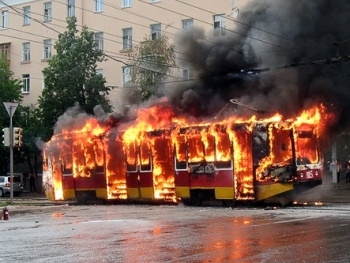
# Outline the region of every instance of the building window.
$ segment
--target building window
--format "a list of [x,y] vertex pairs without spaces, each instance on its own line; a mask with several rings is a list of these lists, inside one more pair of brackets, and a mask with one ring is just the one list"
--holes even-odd
[[226,32],[226,18],[224,14],[220,15],[214,15],[214,35],[217,36],[224,36]]
[[184,19],[186,20],[182,20],[182,29],[184,30],[188,30],[192,28],[193,26],[193,19]]
[[44,40],[44,46],[43,55],[43,59],[47,59],[51,58],[51,39],[48,39]]
[[28,74],[23,74],[22,77],[23,82],[22,93],[29,93],[30,91],[30,75]]
[[8,11],[2,11],[1,14],[1,28],[4,29],[8,28]]
[[127,28],[123,29],[123,49],[131,49],[132,47],[132,28]]
[[103,33],[101,32],[96,33],[94,35],[94,39],[97,51],[98,50],[103,51]]
[[23,8],[23,25],[30,25],[30,17],[31,15],[30,6],[26,6],[24,7]]
[[133,0],[123,0],[122,5],[122,7],[131,7],[133,3]]
[[123,72],[123,85],[124,89],[126,87],[130,87],[132,84],[131,67],[129,66],[127,66],[122,68]]
[[187,79],[186,80],[190,79],[190,70],[188,69],[183,69],[183,73],[182,71],[183,75],[183,79]]
[[52,19],[52,3],[50,2],[46,2],[48,3],[44,3],[44,22],[50,22]]
[[95,10],[93,11],[98,12],[102,12],[104,7],[104,0],[94,0],[94,8]]
[[75,15],[75,0],[67,0],[67,17],[74,17]]
[[10,58],[9,50],[10,48],[10,44],[6,43],[4,44],[0,44],[0,54],[7,60],[11,59]]
[[28,42],[24,43],[23,44],[23,51],[22,60],[23,62],[30,61],[30,43]]
[[102,75],[103,77],[103,69],[96,69],[96,74],[98,75]]
[[151,27],[151,38],[152,40],[156,40],[161,38],[161,24],[152,24]]
[[46,89],[45,88],[45,74],[42,74],[42,90]]

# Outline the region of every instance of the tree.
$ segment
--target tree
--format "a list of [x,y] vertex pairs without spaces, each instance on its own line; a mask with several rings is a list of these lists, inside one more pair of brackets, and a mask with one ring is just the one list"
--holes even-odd
[[22,94],[21,90],[22,86],[22,81],[18,79],[13,78],[13,72],[9,69],[9,64],[5,57],[0,53],[0,95],[1,93],[0,100],[0,123],[2,127],[9,127],[9,117],[5,107],[3,106],[3,102],[13,102],[20,103],[22,100]]
[[39,109],[32,106],[23,106],[19,105],[19,108],[16,110],[20,110],[21,114],[17,120],[18,126],[23,128],[23,139],[22,137],[23,144],[20,149],[15,149],[16,156],[15,163],[26,163],[26,171],[35,175],[36,175],[42,171],[42,164],[41,147],[39,147],[41,138],[44,136],[44,130],[41,128],[40,121],[37,117],[39,114]]
[[105,85],[106,81],[104,77],[96,72],[97,62],[103,61],[104,57],[102,51],[98,49],[94,37],[94,33],[89,31],[84,25],[80,34],[77,29],[75,16],[67,19],[67,31],[59,35],[58,40],[55,45],[57,53],[50,59],[48,67],[43,70],[44,76],[45,88],[42,94],[39,98],[40,117],[42,122],[42,126],[46,129],[44,138],[45,140],[51,137],[54,125],[59,117],[70,107],[79,102],[80,108],[90,114],[93,114],[93,108],[99,104],[107,113],[113,109],[107,96],[111,88]]
[[[22,81],[18,79],[13,78],[13,72],[9,69],[9,64],[5,57],[0,53],[0,114],[0,121],[1,129],[5,127],[9,127],[9,116],[2,102],[13,102],[20,103],[22,100],[22,95],[21,91],[22,85]],[[0,152],[0,171],[2,174],[8,172],[9,168],[8,166],[9,162],[9,148],[3,146],[1,141]],[[16,116],[20,116],[20,111],[16,110],[16,111],[13,117],[14,120],[17,119]]]
[[147,100],[150,96],[155,95],[154,87],[159,83],[165,80],[170,73],[172,68],[176,65],[175,60],[174,44],[170,44],[166,35],[162,35],[160,38],[153,40],[151,38],[147,38],[137,46],[133,47],[133,52],[129,56],[129,64],[131,67],[131,74],[132,82],[137,84],[140,86],[141,96],[141,100]]

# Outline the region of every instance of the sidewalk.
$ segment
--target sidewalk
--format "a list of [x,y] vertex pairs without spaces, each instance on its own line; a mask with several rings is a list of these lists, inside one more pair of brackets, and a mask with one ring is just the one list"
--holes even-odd
[[345,174],[340,175],[340,183],[332,183],[332,175],[327,172],[323,173],[323,179],[322,183],[323,184],[306,191],[306,192],[300,195],[303,200],[304,198],[308,199],[307,201],[317,202],[330,203],[350,203],[350,183],[345,183]]

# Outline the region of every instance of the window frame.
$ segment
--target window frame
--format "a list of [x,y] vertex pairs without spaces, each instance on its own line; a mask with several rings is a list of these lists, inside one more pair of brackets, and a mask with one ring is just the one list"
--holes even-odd
[[130,87],[128,86],[132,86],[129,84],[132,84],[131,67],[132,66],[123,66],[122,69],[122,82],[123,80],[122,86],[125,88]]
[[46,89],[45,88],[45,75],[46,74],[42,73],[42,90]]
[[30,74],[22,74],[22,80],[23,84],[22,89],[22,93],[30,93]]
[[[194,24],[194,20],[190,18],[189,19],[185,19],[181,20],[182,30],[188,30],[192,28],[193,28]],[[189,22],[190,22],[192,23],[188,23],[191,25],[187,25],[185,24]]]
[[74,17],[75,15],[75,0],[67,0],[67,17]]
[[30,6],[24,6],[23,9],[23,26],[25,26],[30,25],[31,21],[31,10]]
[[151,35],[151,39],[153,40],[157,40],[161,38],[161,23],[156,23],[158,24],[152,24],[150,25]]
[[122,0],[122,7],[124,8],[128,7],[132,7],[133,3],[133,0]]
[[217,15],[213,15],[213,19],[214,35],[217,36],[225,36],[226,34],[226,18],[225,14],[219,14]]
[[94,35],[94,41],[96,45],[95,48],[98,50],[103,51],[104,46],[103,45],[104,43],[103,32],[95,32]]
[[94,12],[103,12],[104,10],[104,0],[94,0]]
[[22,62],[30,62],[30,42],[25,42],[23,43],[22,44]]
[[7,60],[11,59],[10,58],[10,44],[8,43],[3,43],[1,44],[0,45],[0,52],[4,57]]
[[52,44],[52,40],[50,39],[44,39],[43,44],[44,45],[43,52],[43,59],[46,60],[50,59],[52,55],[52,50],[51,48]]
[[[42,5],[44,5],[44,22],[51,22],[52,20],[52,2],[46,2]],[[47,9],[47,13],[46,11]]]
[[7,29],[9,25],[9,14],[8,10],[3,10],[1,13],[1,29]]
[[185,80],[189,80],[191,75],[190,69],[186,68],[182,69],[182,78]]
[[123,49],[132,49],[132,29],[131,27],[129,28],[124,28],[122,29],[123,37]]

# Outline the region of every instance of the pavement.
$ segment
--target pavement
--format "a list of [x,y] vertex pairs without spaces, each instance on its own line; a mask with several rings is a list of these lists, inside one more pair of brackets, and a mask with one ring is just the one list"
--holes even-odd
[[350,205],[350,183],[346,183],[345,178],[345,174],[341,174],[339,183],[333,183],[332,180],[332,176],[330,173],[326,172],[323,175],[322,185],[316,187],[307,191],[307,192],[316,194],[315,195],[315,199],[319,194],[320,202],[329,203],[349,203]]

